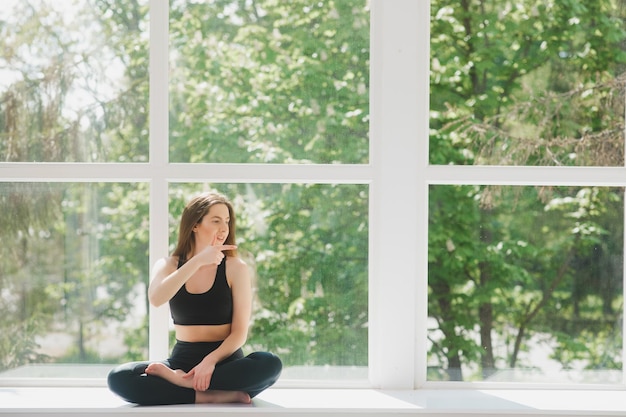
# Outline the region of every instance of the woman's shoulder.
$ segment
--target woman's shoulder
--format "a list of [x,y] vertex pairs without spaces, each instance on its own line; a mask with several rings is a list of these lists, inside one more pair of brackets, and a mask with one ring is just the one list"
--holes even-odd
[[226,264],[226,274],[230,282],[231,278],[248,277],[249,275],[249,270],[248,266],[244,260],[238,257],[229,256],[225,258]]
[[247,268],[247,264],[244,260],[237,256],[227,256],[226,259],[226,266],[228,270],[244,268]]
[[167,256],[157,260],[154,266],[156,268],[168,270],[174,270],[178,268],[179,257],[177,256]]

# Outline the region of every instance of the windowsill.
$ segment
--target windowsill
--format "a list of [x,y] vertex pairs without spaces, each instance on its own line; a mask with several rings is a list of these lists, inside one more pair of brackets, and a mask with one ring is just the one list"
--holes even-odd
[[[205,414],[209,409],[212,415],[234,416],[255,414],[309,417],[313,415],[337,415],[382,416],[392,414],[431,416],[466,416],[489,415],[512,416],[528,415],[593,416],[626,415],[626,393],[623,386],[582,388],[578,389],[505,388],[495,389],[476,386],[470,388],[451,385],[431,385],[428,389],[414,390],[378,390],[370,388],[367,382],[367,367],[290,367],[285,369],[281,378],[274,387],[260,394],[251,405],[198,405],[147,407],[138,407],[127,403],[106,388],[106,375],[113,365],[50,364],[25,366],[0,373],[0,415],[45,415],[115,416],[146,413],[157,413],[163,416],[185,414]],[[526,375],[525,382],[540,382]],[[607,374],[602,376],[605,383]]]
[[200,405],[141,407],[130,405],[103,387],[2,387],[0,391],[0,414],[49,415],[114,416],[146,413],[163,415],[202,414],[237,416],[261,414],[300,416],[323,415],[341,415],[378,416],[393,414],[429,416],[464,416],[489,415],[512,416],[528,415],[537,416],[549,415],[570,416],[603,416],[626,415],[626,396],[623,391],[529,390],[465,390],[433,389],[409,391],[362,389],[306,389],[272,388],[257,396],[251,405]]

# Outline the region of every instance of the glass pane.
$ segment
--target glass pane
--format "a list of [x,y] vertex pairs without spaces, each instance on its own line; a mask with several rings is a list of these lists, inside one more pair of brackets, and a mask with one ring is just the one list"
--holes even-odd
[[130,1],[106,0],[96,2],[89,0],[36,0],[27,2],[9,0],[3,2],[0,11],[0,37],[3,43],[3,52],[0,56],[0,160],[6,162],[139,162],[148,160],[148,35],[147,0]]
[[429,192],[429,350],[429,380],[497,381],[551,383],[622,383],[622,346],[624,222],[624,189],[600,187],[582,188],[567,187],[477,186],[432,185]]
[[[236,234],[239,254],[255,271],[254,281],[255,295],[251,328],[244,352],[269,351],[281,356],[284,366],[282,379],[323,379],[344,380],[367,379],[368,335],[368,185],[240,184],[221,185],[215,186],[233,202],[236,213]],[[207,186],[195,184],[173,184],[170,189],[171,237],[170,244],[173,251],[178,235],[178,222],[184,205],[197,192],[214,190]]]
[[626,8],[623,1],[607,0],[588,1],[584,0],[561,1],[523,0],[512,2],[508,0],[477,1],[431,0],[431,30],[430,163],[436,164],[547,166],[624,166],[624,90],[623,73],[626,60]]
[[369,158],[369,0],[315,1],[241,1],[221,0],[201,2],[170,0],[170,160],[174,162],[269,163],[367,163]]
[[148,185],[121,183],[98,184],[92,183],[0,183],[0,241],[0,360],[0,385],[5,378],[75,377],[101,378],[107,375],[112,365],[97,365],[147,357],[147,306],[146,291],[148,272]]

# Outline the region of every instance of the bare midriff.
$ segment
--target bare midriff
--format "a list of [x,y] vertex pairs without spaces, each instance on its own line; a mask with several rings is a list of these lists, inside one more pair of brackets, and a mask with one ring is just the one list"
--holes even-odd
[[230,334],[231,328],[231,324],[225,324],[221,325],[175,325],[176,339],[181,341],[192,342],[210,342],[223,341]]

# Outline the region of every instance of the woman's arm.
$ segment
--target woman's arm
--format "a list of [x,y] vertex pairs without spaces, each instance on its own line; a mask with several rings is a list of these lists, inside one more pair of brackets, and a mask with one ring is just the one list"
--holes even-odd
[[227,259],[227,269],[228,280],[231,287],[233,302],[233,315],[230,334],[223,342],[220,347],[207,356],[212,362],[216,363],[228,357],[238,349],[244,345],[247,339],[252,307],[252,293],[250,271],[246,263],[239,258],[233,257]]
[[228,281],[231,286],[233,301],[233,315],[230,334],[226,338],[219,347],[206,356],[201,363],[196,366],[186,377],[194,377],[194,388],[199,391],[203,391],[208,389],[213,371],[217,363],[233,354],[235,351],[244,345],[247,339],[250,318],[252,307],[252,293],[250,273],[249,269],[245,262],[239,258],[230,257],[226,260],[227,264],[227,275]]
[[177,268],[177,260],[174,256],[158,260],[154,265],[151,279],[148,290],[148,297],[151,304],[157,307],[169,301],[176,293],[197,270],[200,266],[198,260],[194,261],[193,258],[184,264],[181,268]]
[[170,257],[162,259],[156,262],[153,269],[151,281],[148,290],[148,297],[151,304],[157,307],[169,301],[177,292],[201,266],[214,264],[218,265],[224,258],[222,251],[235,249],[236,245],[219,245],[215,246],[208,246],[190,259],[181,267],[177,269],[177,259]]

